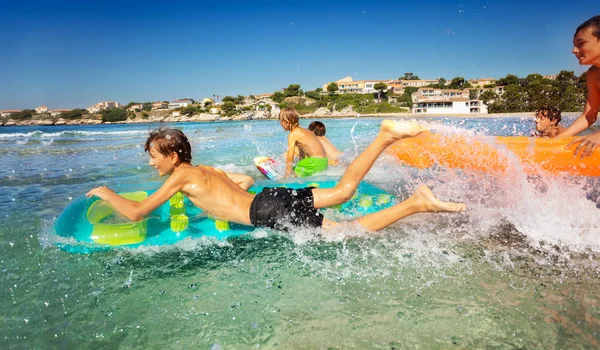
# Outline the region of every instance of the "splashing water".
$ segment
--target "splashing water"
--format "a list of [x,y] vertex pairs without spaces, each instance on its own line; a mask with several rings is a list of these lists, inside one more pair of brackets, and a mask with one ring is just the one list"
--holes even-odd
[[[117,250],[89,255],[68,254],[56,248],[51,225],[64,207],[94,186],[160,181],[141,147],[152,125],[98,126],[49,127],[35,133],[25,128],[3,127],[0,139],[0,203],[4,209],[0,223],[0,286],[3,315],[0,339],[3,348],[93,348],[97,347],[214,348],[284,347],[289,348],[490,348],[595,348],[600,346],[597,331],[599,312],[598,258],[600,223],[598,179],[526,174],[514,158],[510,160],[510,172],[502,176],[437,167],[421,170],[402,165],[385,153],[370,170],[366,180],[401,198],[408,198],[417,186],[426,183],[441,200],[465,201],[469,209],[463,214],[416,214],[372,235],[351,225],[325,235],[310,229],[296,229],[286,234],[260,229],[247,236],[221,241],[206,239],[186,239],[172,246]],[[274,120],[237,123],[178,124],[192,141],[194,161],[262,178],[251,159],[260,154],[280,159],[287,146],[286,135]],[[437,132],[471,136],[529,134],[533,127],[532,118],[471,119],[429,118],[418,120]],[[327,137],[342,150],[361,152],[376,135],[380,119],[326,119]],[[326,174],[342,174],[344,167],[331,167]],[[305,127],[313,120],[300,120]],[[337,219],[334,211],[325,214]]]

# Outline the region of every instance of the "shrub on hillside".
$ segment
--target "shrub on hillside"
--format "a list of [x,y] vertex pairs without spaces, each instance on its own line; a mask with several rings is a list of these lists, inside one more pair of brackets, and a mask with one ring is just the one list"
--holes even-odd
[[86,114],[87,114],[87,110],[83,109],[72,109],[74,110],[67,111],[60,114],[60,117],[64,119],[75,119],[80,118]]
[[19,121],[20,120],[27,120],[31,119],[34,114],[35,114],[35,110],[27,109],[11,114],[10,117],[11,119]]
[[128,119],[129,114],[127,110],[120,108],[111,108],[103,110],[101,114],[102,116],[101,118],[102,122],[115,122],[124,121]]

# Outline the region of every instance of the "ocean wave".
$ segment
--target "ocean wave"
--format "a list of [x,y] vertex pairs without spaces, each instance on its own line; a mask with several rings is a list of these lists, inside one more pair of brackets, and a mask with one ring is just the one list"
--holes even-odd
[[62,137],[85,136],[107,136],[116,135],[114,136],[133,135],[135,136],[140,135],[147,135],[149,131],[145,130],[132,130],[110,131],[96,131],[74,130],[68,130],[57,132],[46,132],[39,130],[29,132],[25,133],[6,133],[4,134],[0,133],[0,139],[11,139],[34,138],[58,138]]

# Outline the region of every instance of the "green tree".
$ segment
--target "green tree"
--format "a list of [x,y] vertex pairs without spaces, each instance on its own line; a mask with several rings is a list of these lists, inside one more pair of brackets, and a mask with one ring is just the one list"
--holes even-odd
[[573,71],[571,71],[561,70],[554,81],[560,86],[571,86],[576,84],[578,80],[577,76],[575,75]]
[[378,103],[381,103],[381,99],[382,95],[387,88],[387,84],[386,84],[383,82],[379,82],[375,84],[374,85],[374,89],[378,91],[377,92]]
[[469,99],[472,100],[476,100],[478,97],[478,91],[474,89],[470,89],[472,90],[469,90]]
[[229,116],[234,114],[236,109],[236,106],[234,102],[230,101],[227,101],[222,104],[221,109],[226,116]]
[[129,115],[128,111],[122,108],[110,108],[103,110],[101,113],[101,120],[104,122],[116,122],[123,121],[127,120],[127,119]]
[[530,84],[538,83],[539,84],[543,82],[544,78],[542,75],[535,73],[534,74],[530,74],[526,77],[520,81],[521,85],[526,86]]
[[200,111],[198,107],[193,105],[189,105],[187,106],[182,108],[181,110],[181,114],[184,115],[190,116],[196,114],[198,114]]
[[143,103],[142,111],[151,111],[152,109],[152,103],[146,102],[147,103]]
[[334,82],[333,82],[327,85],[327,91],[328,91],[330,95],[334,95],[339,89],[338,84]]
[[303,95],[303,92],[300,85],[298,84],[291,84],[286,88],[284,89],[283,93],[284,97],[301,96]]
[[488,106],[489,106],[490,102],[498,100],[499,97],[497,93],[491,90],[485,90],[480,94],[479,99],[483,101],[482,102]]
[[433,84],[435,85],[434,87],[436,88],[443,89],[447,86],[446,85],[447,80],[443,78],[439,78],[437,84]]
[[452,89],[462,89],[470,87],[470,84],[462,77],[456,77],[452,79],[450,85],[449,83],[449,88]]
[[518,76],[511,74],[507,74],[507,76],[498,80],[497,83],[497,85],[501,86],[516,85],[520,84],[520,79]]
[[279,103],[283,102],[283,101],[285,98],[284,94],[280,91],[275,91],[271,97],[272,100]]
[[404,90],[403,94],[399,97],[398,101],[399,101],[401,105],[409,107],[413,106],[412,98],[412,94],[417,91],[418,91],[418,87],[406,87]]
[[544,106],[549,106],[552,101],[552,91],[553,89],[551,84],[544,84],[544,78],[530,81],[526,78],[524,80],[525,87],[522,87],[523,100],[524,102],[523,111],[532,111]]
[[399,80],[420,80],[419,76],[413,75],[412,71],[407,73],[406,72],[403,76],[399,77]]
[[226,96],[222,98],[222,102],[231,102],[235,104],[236,102],[236,98],[235,98],[231,96]]
[[501,112],[505,113],[509,113],[520,112],[524,110],[525,104],[522,88],[520,85],[515,84],[511,84],[506,86],[503,94],[502,95],[502,108]]

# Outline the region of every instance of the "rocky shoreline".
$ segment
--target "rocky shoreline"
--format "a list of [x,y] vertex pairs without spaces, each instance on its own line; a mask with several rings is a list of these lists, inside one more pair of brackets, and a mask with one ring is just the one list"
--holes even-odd
[[[52,119],[32,119],[21,121],[17,121],[10,119],[4,121],[0,121],[0,126],[49,126],[72,125],[116,124],[157,123],[200,122],[231,121],[256,120],[267,119],[276,119],[268,112],[249,112],[229,117],[225,117],[215,114],[210,114],[206,113],[189,116],[163,116],[157,115],[144,118],[137,116],[134,118],[118,122],[103,122],[99,116],[92,118],[85,118],[70,120],[66,120],[62,118]],[[410,118],[417,119],[423,117],[445,117],[468,118],[490,118],[513,117],[533,117],[533,112],[508,113],[496,114],[470,114],[446,116],[433,114],[394,113],[362,114],[354,112],[344,111],[329,111],[327,112],[318,110],[314,113],[301,115],[301,118],[307,119],[345,118],[378,118],[382,117],[403,118]],[[579,116],[581,112],[564,112],[561,116]]]

